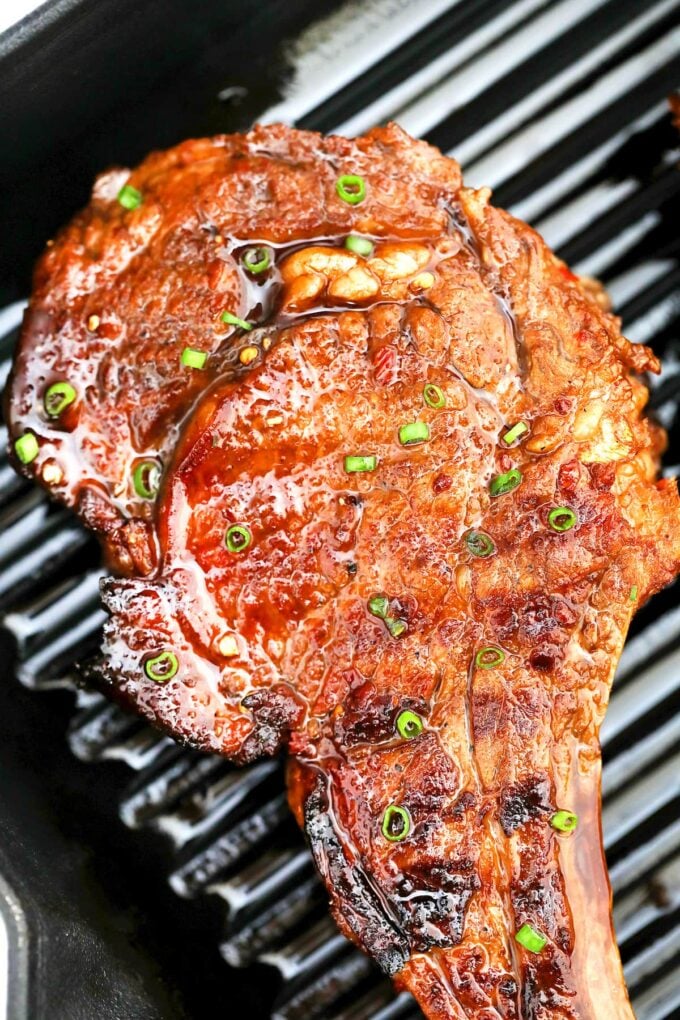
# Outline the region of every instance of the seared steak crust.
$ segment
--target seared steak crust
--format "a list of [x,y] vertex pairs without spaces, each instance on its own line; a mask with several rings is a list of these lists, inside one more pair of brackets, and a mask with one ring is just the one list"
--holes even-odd
[[[489,205],[489,192],[461,188],[456,165],[390,127],[354,143],[265,128],[292,150],[334,154],[332,177],[322,177],[324,223],[303,204],[295,234],[311,242],[279,253],[271,319],[256,337],[257,356],[246,372],[223,366],[186,420],[157,502],[158,565],[149,576],[106,580],[103,596],[111,614],[98,674],[114,695],[181,739],[241,762],[288,748],[291,804],[308,837],[340,928],[416,996],[428,1018],[622,1020],[631,1016],[611,927],[610,898],[599,833],[599,731],[615,666],[635,607],[673,578],[680,567],[680,507],[674,482],[655,480],[664,433],[642,415],[647,391],[635,374],[658,368],[652,353],[625,341],[614,318],[528,227]],[[367,198],[327,226],[337,172],[365,177]],[[351,228],[378,241],[375,251],[345,263],[339,230]],[[569,835],[553,826],[558,810],[579,814],[578,829]],[[382,150],[406,159],[404,174],[391,177]],[[388,182],[409,205],[402,210],[386,201]],[[529,924],[529,947],[514,937]]]
[[[165,469],[177,439],[178,428],[210,380],[237,361],[245,331],[220,319],[225,310],[254,326],[269,324],[280,289],[279,270],[255,274],[243,270],[242,258],[251,245],[273,244],[280,256],[307,240],[344,235],[354,230],[382,235],[427,236],[445,230],[446,216],[439,197],[459,184],[458,166],[392,127],[355,140],[290,131],[280,125],[256,128],[248,134],[187,141],[170,150],[151,154],[136,170],[113,170],[97,178],[89,205],[52,241],[38,263],[9,393],[7,417],[12,441],[29,431],[39,439],[39,455],[25,466],[14,456],[15,467],[46,485],[53,496],[78,511],[85,523],[99,534],[113,566],[125,573],[149,573],[156,560],[152,507],[133,488],[134,467],[149,459]],[[363,173],[372,186],[362,205],[346,204],[336,193],[336,180],[345,172]],[[49,385],[68,380],[78,397],[57,419],[47,414],[43,402]],[[209,355],[204,370],[184,366],[180,354],[187,347]],[[116,199],[124,185],[137,189],[142,203],[130,210]]]

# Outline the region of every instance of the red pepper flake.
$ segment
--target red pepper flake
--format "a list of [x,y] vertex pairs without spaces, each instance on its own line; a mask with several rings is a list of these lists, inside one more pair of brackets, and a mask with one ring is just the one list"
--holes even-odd
[[577,274],[573,273],[570,269],[565,263],[560,266],[560,270],[565,277],[569,280],[575,281],[579,280]]
[[387,386],[394,382],[395,372],[396,374],[397,353],[395,348],[390,345],[381,347],[375,354],[373,358],[375,378],[379,385]]

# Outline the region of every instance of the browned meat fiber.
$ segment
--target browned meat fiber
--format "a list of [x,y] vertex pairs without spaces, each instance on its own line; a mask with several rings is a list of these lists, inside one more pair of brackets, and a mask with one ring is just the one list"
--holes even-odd
[[102,659],[89,671],[110,693],[183,741],[242,762],[288,748],[291,805],[306,833],[340,928],[415,996],[428,1018],[615,1020],[632,1017],[611,925],[611,897],[601,848],[598,732],[626,631],[635,609],[680,570],[680,507],[675,481],[656,479],[665,434],[642,413],[648,393],[638,374],[659,369],[653,353],[622,338],[618,322],[530,228],[489,204],[490,192],[463,188],[457,164],[392,125],[352,141],[272,126],[238,136],[190,142],[146,160],[137,171],[100,177],[91,204],[56,241],[40,262],[10,397],[10,423],[24,466],[98,531],[120,576],[103,584],[109,614]]

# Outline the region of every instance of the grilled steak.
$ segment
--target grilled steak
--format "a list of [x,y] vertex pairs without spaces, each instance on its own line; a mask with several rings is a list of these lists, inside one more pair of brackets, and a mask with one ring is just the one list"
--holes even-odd
[[[157,566],[149,576],[108,579],[103,598],[110,612],[102,659],[89,671],[110,693],[184,741],[242,762],[288,749],[291,805],[306,833],[340,928],[417,998],[428,1018],[615,1020],[632,1017],[613,936],[599,822],[599,730],[613,673],[632,613],[680,570],[680,506],[674,481],[655,481],[665,435],[642,414],[647,392],[636,374],[659,367],[651,351],[628,343],[598,301],[529,228],[489,205],[489,193],[461,188],[456,165],[390,127],[355,143],[266,128],[282,147],[326,154],[320,208],[348,205],[346,226],[361,235],[345,246],[339,218],[300,215],[295,244],[277,251],[274,290],[260,329],[248,334],[248,367],[227,358],[187,417],[156,501]],[[382,150],[406,160],[403,173],[383,162]],[[348,189],[343,200],[334,183],[342,176]]]
[[[248,327],[269,324],[280,284],[272,244],[279,259],[306,239],[343,235],[355,229],[382,234],[427,235],[445,230],[447,215],[440,198],[459,186],[459,168],[393,127],[354,141],[273,127],[257,128],[247,135],[190,141],[146,159],[136,171],[114,170],[98,178],[90,203],[50,245],[37,265],[33,292],[15,362],[7,411],[15,467],[44,484],[55,498],[76,509],[86,524],[100,535],[112,566],[125,573],[147,573],[157,559],[151,499],[175,443],[180,423],[211,379],[236,360]],[[348,168],[371,179],[371,190],[360,204],[340,200],[335,183]]]

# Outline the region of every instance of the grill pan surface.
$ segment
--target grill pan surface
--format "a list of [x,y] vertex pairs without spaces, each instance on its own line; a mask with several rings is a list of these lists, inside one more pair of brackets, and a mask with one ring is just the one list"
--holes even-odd
[[[4,380],[29,284],[31,263],[50,234],[85,200],[95,172],[110,164],[134,164],[148,151],[191,135],[244,129],[256,118],[352,135],[390,118],[460,159],[469,184],[493,186],[495,202],[531,222],[576,270],[604,280],[631,339],[651,344],[665,366],[652,391],[653,409],[670,433],[666,472],[679,471],[680,146],[665,99],[680,82],[680,0],[475,0],[375,0],[333,4],[205,4],[56,1],[0,37],[0,87],[3,95],[0,218],[4,240],[0,277],[0,383]],[[98,550],[77,523],[14,475],[0,454],[0,609],[4,612],[0,816],[0,894],[11,963],[7,1016],[12,1019],[191,1017],[217,1012],[281,1020],[402,1020],[420,1015],[408,996],[397,997],[371,964],[335,931],[301,837],[288,816],[279,763],[266,761],[242,770],[182,749],[76,684],[73,663],[97,647],[100,624]],[[680,1015],[680,606],[676,585],[640,611],[621,663],[604,731],[604,837],[615,896],[615,920],[629,987],[639,1020],[663,1020]]]

